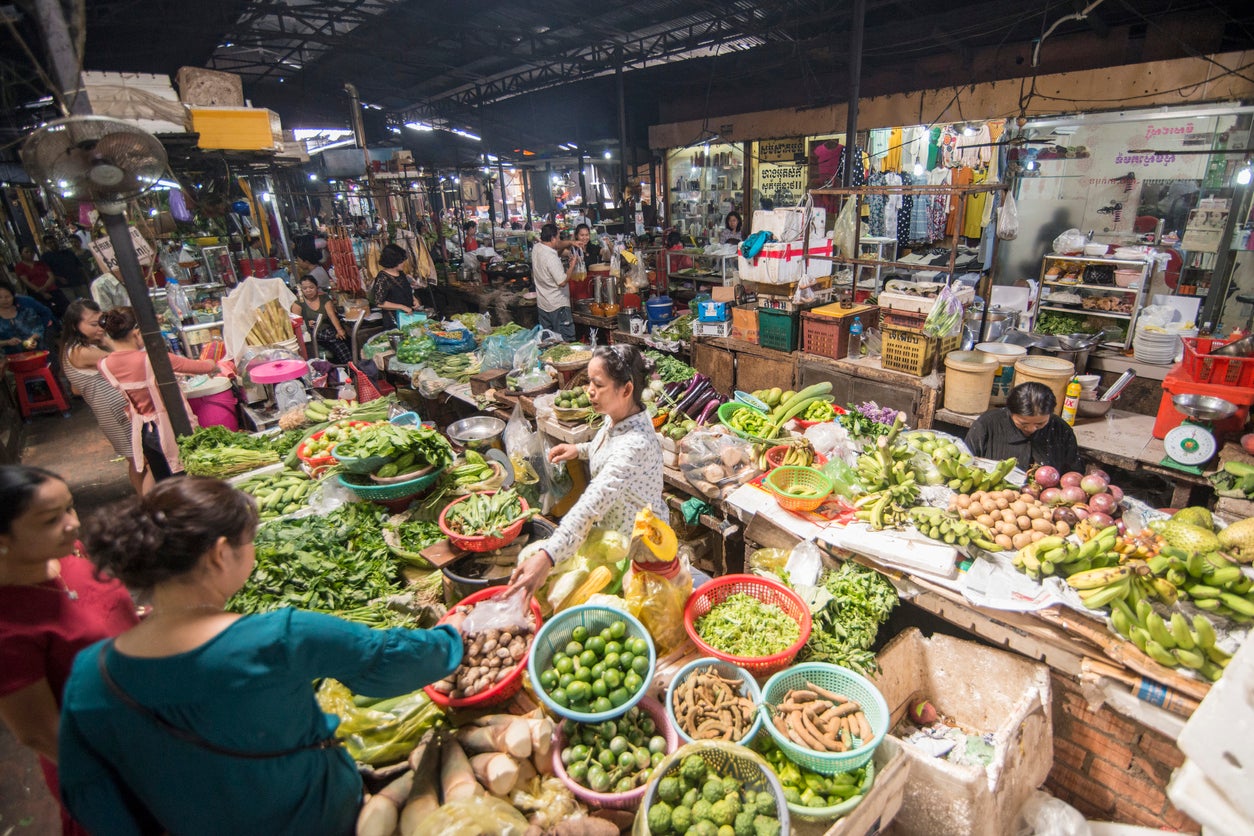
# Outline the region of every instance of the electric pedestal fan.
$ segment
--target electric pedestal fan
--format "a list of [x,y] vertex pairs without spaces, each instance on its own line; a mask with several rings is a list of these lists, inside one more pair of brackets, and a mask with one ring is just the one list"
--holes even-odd
[[156,186],[168,168],[168,157],[158,139],[131,123],[105,117],[77,116],[48,122],[30,134],[25,141],[20,153],[23,164],[31,178],[66,198],[92,202],[100,212],[113,247],[118,269],[135,311],[164,404],[176,434],[185,435],[192,431],[162,336],[123,213],[126,202]]

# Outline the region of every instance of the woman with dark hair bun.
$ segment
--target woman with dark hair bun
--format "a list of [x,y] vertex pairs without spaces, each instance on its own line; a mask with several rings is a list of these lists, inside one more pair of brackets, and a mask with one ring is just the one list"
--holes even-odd
[[[0,717],[18,741],[36,752],[53,797],[59,796],[57,758],[59,719],[63,693],[76,654],[83,648],[99,640],[121,633],[138,623],[131,597],[119,582],[100,580],[78,544],[79,522],[68,485],[54,473],[28,466],[0,466]],[[62,834],[86,834],[62,810]]]
[[663,497],[662,449],[642,397],[651,368],[642,353],[632,345],[597,346],[588,365],[588,392],[592,407],[607,418],[591,443],[561,444],[549,450],[549,460],[555,463],[580,458],[589,460],[592,479],[543,549],[517,567],[511,578],[511,586],[527,588],[533,596],[542,585],[554,565],[572,556],[594,525],[616,530],[629,537],[638,511],[646,507],[665,520],[670,513]]
[[418,305],[410,279],[403,269],[409,257],[407,252],[401,247],[395,244],[388,244],[382,249],[379,262],[381,268],[371,288],[372,303],[382,310],[388,328],[397,328],[396,312],[401,311],[410,315]]
[[974,456],[1000,460],[1013,457],[1024,470],[1041,465],[1049,465],[1062,472],[1079,471],[1081,467],[1078,446],[1073,429],[1054,412],[1057,406],[1055,393],[1042,383],[1031,381],[1016,385],[1008,394],[1006,407],[985,411],[968,430],[966,442]]
[[90,519],[85,537],[99,571],[141,592],[153,611],[144,622],[112,641],[97,643],[80,653],[67,684],[60,743],[62,798],[75,817],[94,833],[255,834],[269,833],[352,834],[363,787],[354,761],[335,741],[336,717],[323,713],[315,698],[314,681],[328,676],[341,681],[355,693],[377,697],[399,696],[441,679],[457,668],[464,653],[459,621],[429,630],[377,630],[322,614],[289,609],[243,616],[226,611],[226,603],[247,581],[256,561],[253,543],[258,517],[254,500],[217,479],[184,477],[160,483],[147,495],[126,500]]

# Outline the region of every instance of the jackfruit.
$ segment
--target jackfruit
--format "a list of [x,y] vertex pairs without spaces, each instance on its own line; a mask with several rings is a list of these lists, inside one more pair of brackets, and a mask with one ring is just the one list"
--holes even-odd
[[1150,527],[1164,538],[1170,546],[1189,552],[1207,553],[1221,548],[1220,542],[1214,533],[1206,529],[1173,519],[1163,521],[1155,521],[1150,523]]
[[1217,539],[1223,548],[1233,553],[1236,558],[1242,562],[1249,562],[1254,555],[1254,518],[1247,518],[1231,525],[1219,532]]
[[1172,516],[1172,520],[1202,528],[1214,532],[1214,527],[1213,517],[1209,509],[1199,506],[1193,506],[1182,509]]

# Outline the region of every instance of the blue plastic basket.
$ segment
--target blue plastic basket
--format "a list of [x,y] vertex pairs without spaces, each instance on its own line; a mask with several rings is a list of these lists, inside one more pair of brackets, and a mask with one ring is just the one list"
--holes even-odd
[[[763,704],[760,709],[762,724],[788,758],[798,764],[821,774],[833,775],[859,768],[869,761],[887,732],[891,721],[891,716],[885,700],[876,687],[864,677],[849,669],[833,664],[812,662],[793,666],[772,676],[763,689]],[[858,703],[872,729],[873,737],[870,741],[862,740],[857,748],[843,753],[826,753],[797,745],[777,729],[771,719],[770,713],[789,691],[806,688],[808,682],[832,692],[842,694]]]
[[[553,713],[564,718],[585,723],[596,723],[617,718],[636,705],[647,692],[655,674],[657,661],[656,650],[649,632],[636,618],[625,612],[598,605],[582,605],[559,612],[545,623],[532,644],[528,661],[529,677],[536,693],[544,705]],[[597,633],[615,621],[624,621],[627,628],[626,637],[644,639],[648,646],[649,668],[642,677],[644,685],[623,704],[606,712],[582,713],[559,705],[551,699],[540,684],[540,674],[550,666],[553,656],[568,644],[576,627],[583,626],[592,634]]]
[[468,330],[462,332],[462,337],[455,340],[431,334],[432,338],[438,351],[445,354],[455,354],[473,351],[477,346],[474,336]]
[[[688,663],[676,673],[665,695],[665,708],[671,724],[680,738],[688,744],[697,740],[686,734],[674,712],[674,697],[678,687],[694,672],[712,667],[725,676],[740,679],[742,683],[740,690],[741,695],[747,697],[755,706],[760,706],[762,698],[760,688],[751,674],[743,668],[731,663],[712,657],[703,657]],[[761,713],[755,708],[751,724],[744,737],[732,742],[742,745],[748,745],[758,733],[762,723]]]

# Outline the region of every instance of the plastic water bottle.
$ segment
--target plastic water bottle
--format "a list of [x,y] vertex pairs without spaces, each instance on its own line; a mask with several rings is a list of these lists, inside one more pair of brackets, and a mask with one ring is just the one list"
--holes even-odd
[[855,316],[849,330],[847,357],[854,360],[861,358],[861,346],[863,330],[863,326],[860,320],[860,316]]

